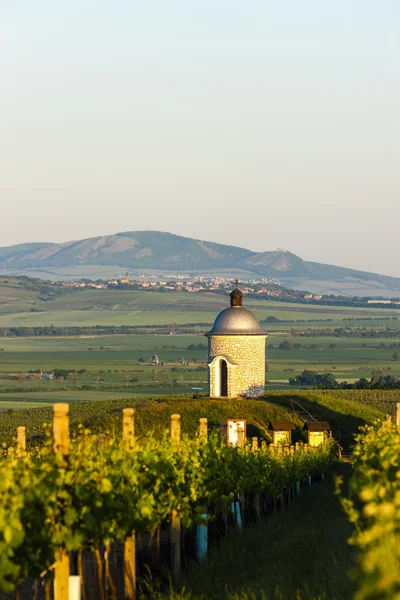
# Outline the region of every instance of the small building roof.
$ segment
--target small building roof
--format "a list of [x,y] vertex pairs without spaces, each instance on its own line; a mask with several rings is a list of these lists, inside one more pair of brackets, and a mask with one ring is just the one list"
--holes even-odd
[[294,424],[290,422],[270,422],[268,428],[268,430],[279,431],[286,431],[295,430],[295,427],[296,428]]
[[242,306],[243,293],[237,288],[230,293],[230,306],[220,312],[216,318],[212,328],[209,332],[205,334],[208,337],[223,335],[255,335],[267,337],[267,333],[263,332],[257,319],[253,313]]
[[310,421],[305,423],[303,428],[304,430],[313,431],[315,432],[331,430],[331,428],[329,422],[325,421]]

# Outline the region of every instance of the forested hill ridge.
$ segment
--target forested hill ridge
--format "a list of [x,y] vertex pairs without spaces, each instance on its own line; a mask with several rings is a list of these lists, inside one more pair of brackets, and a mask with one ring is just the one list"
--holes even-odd
[[80,277],[98,278],[116,276],[127,270],[138,273],[153,271],[178,274],[236,274],[240,277],[266,277],[276,279],[288,287],[324,293],[338,293],[351,295],[392,297],[400,295],[400,278],[392,277],[304,260],[290,252],[281,250],[260,252],[254,252],[243,248],[204,241],[162,232],[150,231],[135,231],[62,243],[32,243],[0,248],[0,272],[39,276],[49,279],[70,279]]

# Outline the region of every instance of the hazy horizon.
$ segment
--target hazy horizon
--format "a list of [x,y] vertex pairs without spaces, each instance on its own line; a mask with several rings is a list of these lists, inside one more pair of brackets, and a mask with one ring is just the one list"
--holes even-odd
[[256,0],[245,5],[237,0],[194,3],[152,1],[145,4],[125,0],[60,4],[44,0],[39,4],[24,0],[0,6],[0,66],[2,74],[0,149],[1,247],[28,242],[62,242],[134,230],[157,230],[260,251],[284,248],[307,260],[400,277],[399,254],[400,190],[398,167],[400,152],[400,44],[399,39],[400,5],[393,1],[354,0],[322,3],[317,0],[284,0],[280,3]]

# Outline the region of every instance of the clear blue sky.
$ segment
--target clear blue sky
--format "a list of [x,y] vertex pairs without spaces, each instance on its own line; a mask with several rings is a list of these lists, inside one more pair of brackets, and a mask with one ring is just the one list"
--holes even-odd
[[274,0],[145,0],[71,0],[62,3],[51,0],[3,0],[0,4],[0,160],[1,246],[28,241],[61,241],[137,229],[155,229],[263,250],[283,247],[308,259],[400,276],[400,2],[396,0]]

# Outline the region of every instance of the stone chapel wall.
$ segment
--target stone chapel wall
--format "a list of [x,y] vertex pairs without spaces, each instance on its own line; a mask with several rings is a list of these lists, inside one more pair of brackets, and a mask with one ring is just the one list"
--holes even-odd
[[[228,371],[228,393],[229,397],[245,396],[251,398],[259,397],[264,394],[265,382],[265,336],[225,335],[221,336],[209,336],[209,364],[217,356],[225,356],[228,360],[237,365],[234,370]],[[211,368],[209,373],[210,397],[216,397],[216,379],[218,373],[216,368]]]

